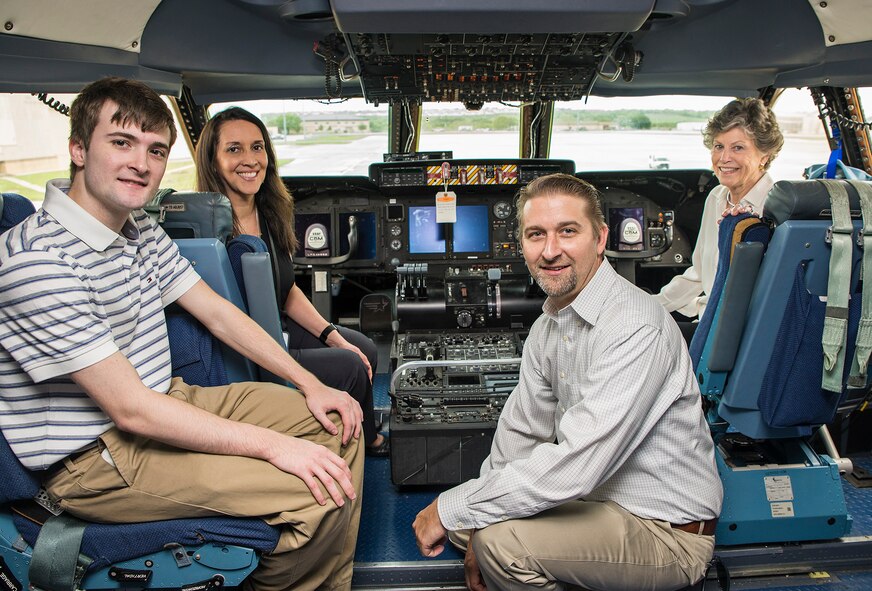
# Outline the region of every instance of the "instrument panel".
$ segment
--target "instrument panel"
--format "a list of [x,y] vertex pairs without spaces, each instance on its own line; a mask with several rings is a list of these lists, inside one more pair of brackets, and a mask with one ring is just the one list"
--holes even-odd
[[404,423],[427,424],[449,424],[496,421],[506,399],[518,382],[519,362],[524,336],[516,332],[476,332],[472,333],[407,333],[398,335],[394,347],[394,361],[399,371],[395,377],[393,394],[397,420]]
[[[519,188],[542,175],[557,173],[574,174],[574,162],[566,160],[446,160],[388,162],[371,164],[368,178],[336,179],[335,191],[330,188],[331,178],[312,180],[300,187],[289,184],[297,202],[295,227],[300,245],[293,258],[301,269],[329,261],[329,266],[364,273],[393,273],[404,266],[426,264],[500,269],[505,273],[526,273],[518,240],[515,202]],[[689,265],[692,243],[677,229],[675,210],[663,207],[629,187],[598,183],[593,179],[601,193],[603,210],[611,234],[606,254],[612,260],[628,259],[648,266],[681,267]],[[454,223],[439,222],[437,194],[448,190],[456,195]]]
[[553,160],[520,159],[511,161],[493,160],[455,160],[394,163],[375,163],[370,165],[369,179],[382,188],[430,186],[463,186],[524,185],[541,176],[557,173],[574,174],[575,170],[574,163],[568,160]]
[[[393,311],[381,330],[393,331],[392,361],[391,478],[398,485],[455,484],[475,475],[489,450],[497,420],[518,379],[519,359],[527,331],[541,313],[544,295],[527,271],[518,237],[516,202],[518,189],[539,176],[555,173],[575,174],[572,161],[530,160],[449,160],[399,161],[372,164],[368,178],[288,179],[296,201],[295,228],[301,243],[294,260],[303,275],[310,266],[314,290],[318,265],[362,288],[392,294]],[[643,285],[663,285],[661,278],[689,262],[692,245],[675,224],[676,210],[690,194],[688,180],[701,178],[698,171],[663,176],[658,170],[594,177],[610,236],[605,253],[620,273],[631,280],[639,271]],[[349,301],[355,315],[361,300],[353,291]],[[647,189],[669,193],[668,198],[649,198]],[[440,197],[452,192],[448,217]],[[643,276],[653,269],[662,276]]]

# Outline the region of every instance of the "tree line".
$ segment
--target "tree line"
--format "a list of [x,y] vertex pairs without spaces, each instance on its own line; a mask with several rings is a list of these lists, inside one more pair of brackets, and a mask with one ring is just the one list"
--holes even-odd
[[[680,110],[634,110],[630,109],[607,111],[557,109],[554,116],[554,128],[581,131],[592,128],[619,129],[647,129],[668,130],[675,129],[678,123],[687,122],[705,122],[711,117],[712,111]],[[438,114],[429,115],[425,113],[422,119],[422,131],[428,132],[499,131],[517,131],[519,127],[519,117],[511,114],[501,113],[472,113],[456,115],[450,114],[446,115]],[[267,113],[262,118],[267,126],[276,129],[282,134],[298,134],[302,132],[303,117],[294,113]],[[370,114],[358,112],[354,115],[365,117],[369,122],[369,132],[374,133],[382,133],[387,131],[387,118],[382,114]]]

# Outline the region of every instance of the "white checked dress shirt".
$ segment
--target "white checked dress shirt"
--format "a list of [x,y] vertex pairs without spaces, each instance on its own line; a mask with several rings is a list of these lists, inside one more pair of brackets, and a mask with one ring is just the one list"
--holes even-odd
[[657,302],[618,275],[608,263],[603,263],[572,304],[559,311],[546,299],[543,315],[534,323],[524,347],[519,383],[507,402],[499,421],[490,455],[483,463],[481,476],[440,494],[438,507],[441,521],[448,530],[484,527],[497,522],[529,516],[574,499],[614,501],[638,517],[678,523],[712,519],[720,514],[723,492],[715,466],[713,443],[701,409],[700,396],[687,350],[677,325]]

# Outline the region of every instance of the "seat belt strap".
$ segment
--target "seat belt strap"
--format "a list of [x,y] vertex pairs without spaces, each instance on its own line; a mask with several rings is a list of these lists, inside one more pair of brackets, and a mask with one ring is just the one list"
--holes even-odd
[[80,554],[80,550],[86,523],[66,513],[48,519],[41,529],[33,549],[29,575],[31,586],[44,591],[76,591],[79,587],[87,569],[93,559]]
[[830,197],[833,223],[827,233],[827,240],[832,245],[830,259],[826,309],[822,341],[823,357],[822,388],[828,391],[840,393],[844,390],[842,380],[844,366],[847,337],[849,293],[850,289],[852,252],[853,243],[852,238],[853,226],[850,215],[850,209],[847,191],[841,181],[827,180],[819,180],[826,188]]
[[868,364],[872,350],[872,185],[866,182],[851,180],[849,182],[855,189],[859,196],[864,225],[858,244],[863,247],[862,280],[862,308],[856,341],[856,353],[853,360],[848,384],[849,388],[864,388],[867,382]]

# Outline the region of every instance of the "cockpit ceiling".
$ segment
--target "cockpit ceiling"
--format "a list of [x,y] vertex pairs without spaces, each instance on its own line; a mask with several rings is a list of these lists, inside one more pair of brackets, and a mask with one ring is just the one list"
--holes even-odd
[[776,0],[585,0],[441,0],[139,0],[3,0],[0,9],[0,92],[74,92],[99,76],[116,75],[140,78],[162,92],[176,94],[186,84],[199,103],[265,98],[312,98],[365,96],[370,102],[419,101],[461,101],[472,107],[491,101],[573,100],[590,94],[604,96],[663,94],[749,95],[764,87],[872,85],[872,4],[866,0]]
[[65,43],[96,46],[135,52],[139,51],[142,34],[151,16],[162,0],[138,0],[134,2],[125,2],[113,0],[92,0],[72,2],[65,6],[55,0],[4,0],[0,9],[0,18],[4,24],[3,32],[7,35],[34,38]]

